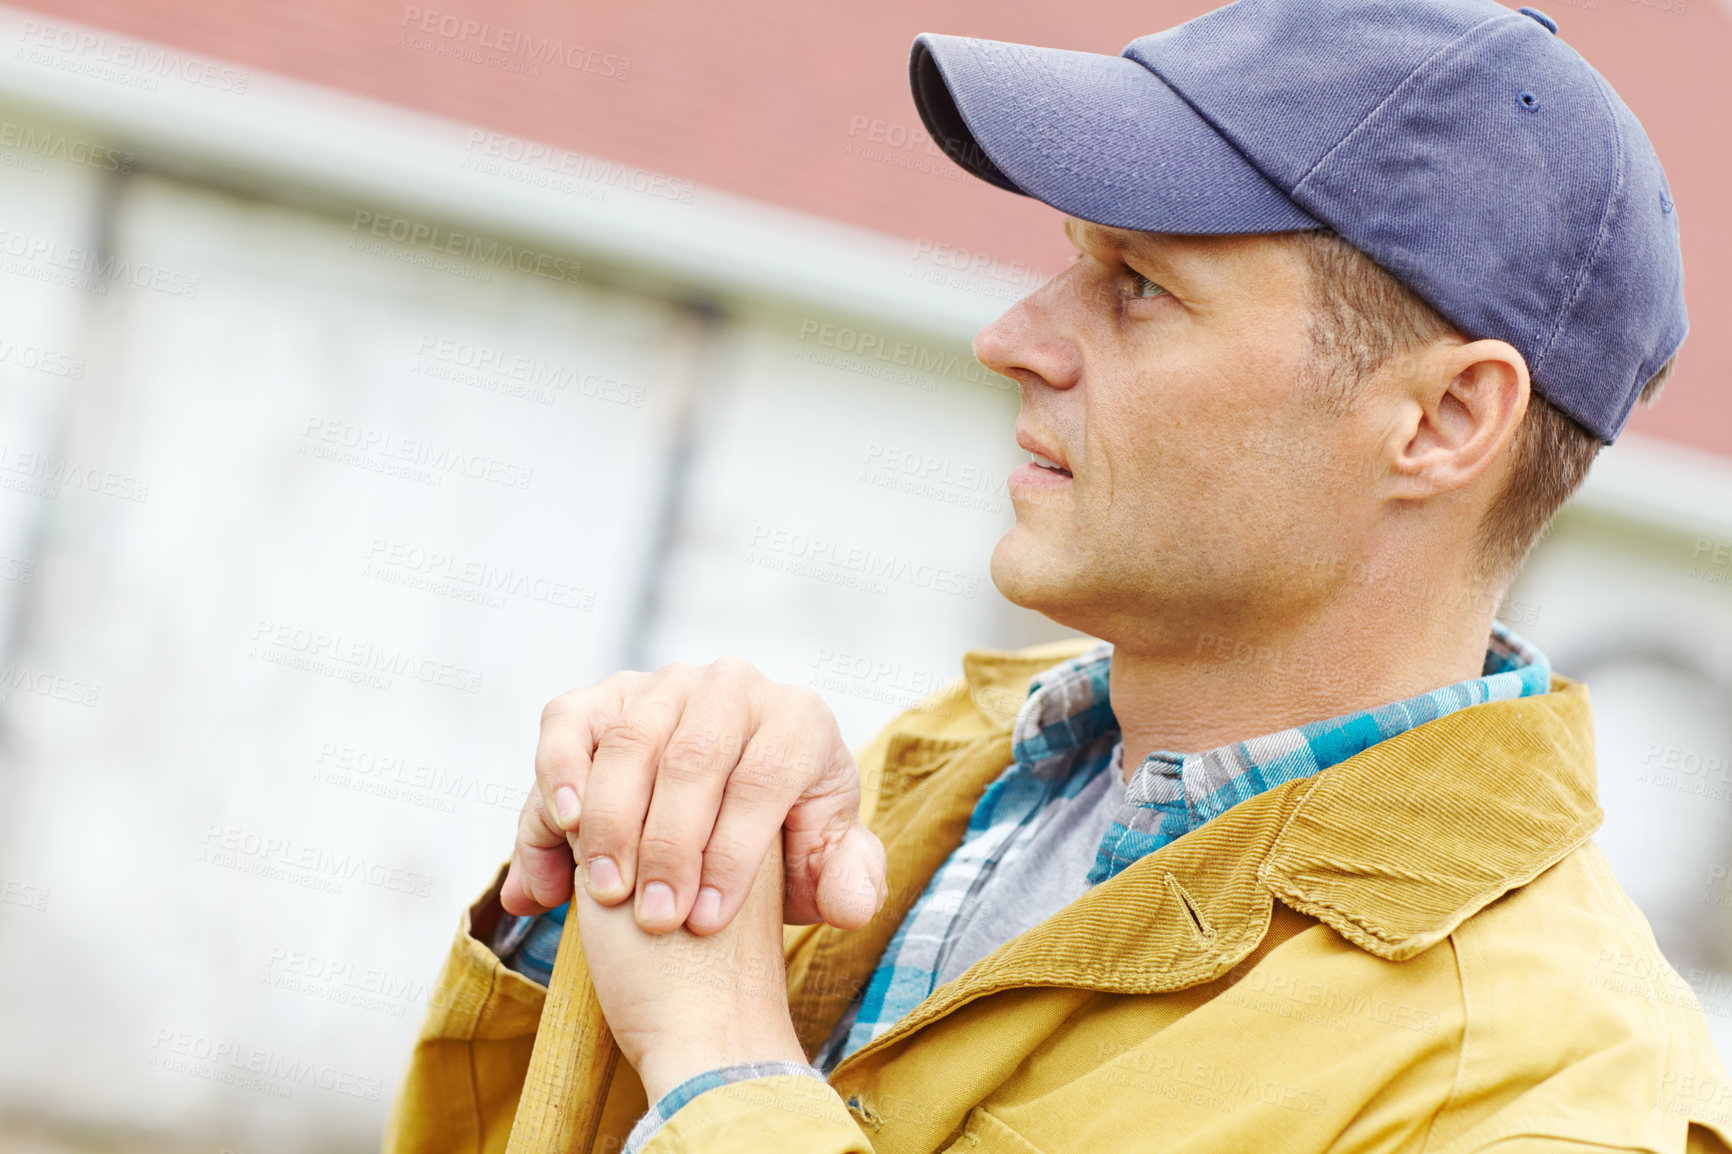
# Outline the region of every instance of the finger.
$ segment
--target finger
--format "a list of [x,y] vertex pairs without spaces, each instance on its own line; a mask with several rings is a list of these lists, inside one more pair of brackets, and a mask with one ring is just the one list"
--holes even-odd
[[534,764],[537,789],[546,813],[567,833],[576,829],[581,814],[582,800],[599,729],[621,713],[624,696],[639,674],[621,673],[590,686],[555,697],[543,710]]
[[841,929],[859,928],[871,919],[887,896],[885,853],[881,841],[866,828],[860,816],[860,789],[857,767],[838,736],[827,773],[791,808],[786,820],[787,917],[795,925],[821,920]]
[[587,776],[579,831],[579,854],[589,894],[604,905],[614,905],[633,893],[640,838],[650,804],[658,761],[683,712],[690,667],[669,667],[663,670],[600,731]]
[[839,846],[823,859],[816,897],[817,911],[823,921],[839,929],[858,929],[867,925],[882,907],[888,895],[886,851],[881,839],[857,821],[845,834]]
[[547,818],[539,793],[530,793],[520,817],[516,845],[500,896],[502,906],[510,913],[526,916],[544,912],[568,900],[571,895],[573,858],[565,832]]
[[530,916],[547,911],[527,895],[524,881],[516,852],[514,851],[508,865],[506,876],[500,890],[500,904],[507,913],[519,916]]
[[693,696],[662,753],[637,854],[637,921],[646,930],[659,933],[674,929],[686,921],[698,893],[706,844],[710,841],[729,778],[739,763],[752,710],[745,693],[706,692]]
[[[748,741],[726,785],[715,824],[704,848],[700,888],[687,922],[693,933],[712,934],[728,924],[739,911],[772,844],[780,844],[781,830],[807,783],[820,774],[816,768],[831,753],[814,747],[813,727],[802,725],[798,717],[790,716],[786,722],[759,730]],[[830,736],[820,731],[819,742],[827,746]]]

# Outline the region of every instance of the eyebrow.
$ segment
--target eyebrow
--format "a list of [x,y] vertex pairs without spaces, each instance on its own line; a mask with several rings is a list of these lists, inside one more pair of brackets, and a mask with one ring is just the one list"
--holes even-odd
[[1087,249],[1083,239],[1085,231],[1116,251],[1124,247],[1114,235],[1108,234],[1103,227],[1068,215],[1064,222],[1064,231],[1072,243],[1079,249]]
[[1170,246],[1163,242],[1159,233],[1112,229],[1074,217],[1065,217],[1064,230],[1071,243],[1080,250],[1086,251],[1082,234],[1087,229],[1096,241],[1116,255],[1121,255],[1127,252],[1160,264],[1163,268],[1171,268]]

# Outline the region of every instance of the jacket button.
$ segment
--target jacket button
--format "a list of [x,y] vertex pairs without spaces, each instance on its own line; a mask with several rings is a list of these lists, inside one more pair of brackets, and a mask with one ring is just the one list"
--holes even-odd
[[845,1104],[850,1111],[864,1124],[875,1131],[882,1127],[883,1118],[858,1095],[848,1097]]

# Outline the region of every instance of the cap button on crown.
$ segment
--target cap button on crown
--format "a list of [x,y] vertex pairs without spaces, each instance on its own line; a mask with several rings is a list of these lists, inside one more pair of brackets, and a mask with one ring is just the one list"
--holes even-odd
[[1555,35],[1558,31],[1558,25],[1556,21],[1547,15],[1531,7],[1520,7],[1518,11],[1534,20]]

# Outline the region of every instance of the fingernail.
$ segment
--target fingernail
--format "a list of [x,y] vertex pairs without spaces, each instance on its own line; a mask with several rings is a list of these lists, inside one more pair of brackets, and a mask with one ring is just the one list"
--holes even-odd
[[656,881],[646,884],[639,898],[638,913],[640,920],[657,924],[664,924],[675,919],[675,903],[673,890],[665,883]]
[[571,786],[559,786],[554,793],[554,802],[557,820],[561,826],[568,829],[578,823],[581,812],[581,804],[578,796]]
[[707,927],[712,926],[719,920],[720,915],[721,895],[715,887],[701,887],[696,898],[690,920],[695,924]]
[[591,894],[598,899],[605,900],[618,897],[623,887],[620,872],[615,862],[608,856],[598,856],[589,860],[587,864],[587,881]]

